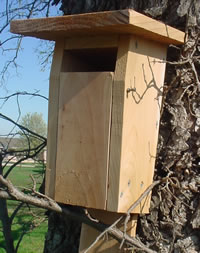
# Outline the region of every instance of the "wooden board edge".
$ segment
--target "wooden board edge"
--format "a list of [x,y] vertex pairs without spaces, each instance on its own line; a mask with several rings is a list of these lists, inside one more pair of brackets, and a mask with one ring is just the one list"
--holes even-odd
[[45,194],[46,194],[52,198],[54,198],[55,192],[55,186],[56,166],[56,161],[57,139],[57,124],[56,120],[58,117],[58,109],[59,91],[59,87],[60,83],[59,78],[61,69],[63,53],[64,51],[64,41],[57,41],[55,47],[53,59],[51,68],[50,79],[49,97],[48,120],[48,126],[47,149],[47,161],[45,181]]
[[[150,17],[135,11],[131,9],[129,9],[129,24],[136,28],[134,29],[139,29],[141,30],[135,34],[137,35],[141,35],[141,37],[148,38],[153,40],[157,42],[160,42],[164,44],[171,44],[180,45],[184,44],[185,37],[185,33],[181,31],[158,20],[156,20]],[[143,19],[144,21],[142,22],[138,22]]]
[[118,52],[113,84],[112,89],[112,102],[111,119],[110,142],[110,147],[108,177],[108,186],[107,211],[118,211],[118,201],[119,187],[120,173],[121,153],[122,131],[123,111],[124,97],[120,94],[124,94],[123,89],[125,89],[125,78],[127,66],[128,51],[129,51],[130,36],[120,36]]
[[[68,37],[77,36],[81,33],[83,35],[85,30],[85,33],[98,34],[98,33],[110,35],[110,33],[117,34],[139,34],[144,36],[149,39],[158,40],[162,43],[169,44],[173,44],[180,45],[184,43],[184,39],[185,35],[184,32],[178,30],[172,27],[168,26],[161,22],[144,15],[135,11],[131,9],[124,9],[126,10],[121,10],[98,12],[62,16],[54,17],[33,19],[23,20],[12,20],[10,26],[10,30],[12,33],[21,34],[25,36],[30,36],[50,40],[54,40],[59,37]],[[38,23],[42,23],[39,26]],[[153,28],[157,27],[157,29]]]

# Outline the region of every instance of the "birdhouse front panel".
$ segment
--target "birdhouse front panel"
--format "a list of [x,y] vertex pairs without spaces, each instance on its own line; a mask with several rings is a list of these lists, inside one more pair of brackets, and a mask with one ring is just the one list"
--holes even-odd
[[58,121],[57,154],[56,167],[55,194],[55,200],[67,204],[78,205],[102,209],[106,209],[108,170],[109,149],[110,135],[111,111],[113,72],[71,72],[60,74],[59,112]]

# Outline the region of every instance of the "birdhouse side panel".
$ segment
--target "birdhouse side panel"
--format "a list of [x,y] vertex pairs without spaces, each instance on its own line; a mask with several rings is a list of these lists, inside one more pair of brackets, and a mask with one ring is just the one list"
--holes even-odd
[[48,126],[47,149],[47,166],[45,176],[45,194],[54,199],[55,189],[56,162],[57,146],[57,139],[58,117],[59,94],[60,80],[60,73],[63,59],[64,49],[64,40],[60,40],[56,42],[51,69],[50,78],[49,98],[48,111]]
[[[164,81],[166,53],[166,46],[139,38],[133,36],[131,39],[125,83],[123,120],[121,158],[119,188],[119,204],[118,211],[122,212],[126,212],[128,209],[152,183],[153,179],[157,145],[159,126],[160,114],[162,95],[162,90]],[[150,204],[150,193],[145,199],[133,212],[136,213],[148,213]]]

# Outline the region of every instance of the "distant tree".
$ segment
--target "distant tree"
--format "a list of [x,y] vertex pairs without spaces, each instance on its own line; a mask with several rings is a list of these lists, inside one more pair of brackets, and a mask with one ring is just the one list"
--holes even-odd
[[[46,137],[47,133],[47,126],[43,118],[43,117],[42,113],[39,113],[35,112],[33,113],[28,113],[21,118],[20,124],[34,133],[34,135],[30,132],[25,132],[27,131],[20,130],[19,134],[21,140],[19,145],[22,150],[30,150],[30,152],[34,152],[41,143],[42,140],[41,140],[40,136],[45,137]],[[35,132],[38,136],[38,139],[36,135],[35,137]]]
[[[9,187],[5,185],[1,179],[7,179],[11,174],[15,173],[15,168],[28,159],[37,159],[38,154],[45,148],[46,144],[46,137],[42,136],[46,134],[46,130],[45,123],[41,115],[36,113],[30,114],[24,116],[21,121],[23,125],[20,125],[18,121],[15,121],[0,112],[0,118],[9,122],[13,125],[13,131],[8,134],[7,139],[11,138],[7,145],[1,146],[0,155],[0,195],[3,188],[8,190]],[[3,237],[0,244],[0,252],[2,252],[1,249],[5,249],[6,253],[17,253],[19,249],[21,243],[25,235],[30,232],[35,228],[37,224],[33,222],[36,217],[34,213],[29,205],[24,205],[23,201],[17,205],[13,205],[10,209],[9,203],[4,199],[0,196],[0,229],[3,234]],[[22,228],[19,233],[17,237],[15,237],[14,232],[13,225],[16,225],[17,217],[19,213],[25,213],[30,211],[29,218],[18,223]],[[20,147],[16,147],[13,149],[9,149],[9,143],[12,139],[18,137],[16,136],[21,135],[22,143],[24,140],[24,145]],[[33,182],[33,190],[31,191],[36,191],[37,181],[38,177],[34,178],[31,174],[31,178]],[[26,193],[28,188],[26,186],[20,185],[20,189],[24,192],[26,188]],[[27,129],[30,125],[31,130]],[[5,101],[10,98],[6,97]],[[35,131],[39,132],[39,134],[34,132]],[[33,141],[35,137],[36,141]],[[14,240],[16,242],[14,245]]]

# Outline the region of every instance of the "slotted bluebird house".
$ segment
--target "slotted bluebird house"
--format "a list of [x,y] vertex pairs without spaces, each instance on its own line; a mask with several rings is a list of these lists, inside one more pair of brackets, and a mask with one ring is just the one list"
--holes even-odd
[[[58,202],[118,213],[125,213],[152,182],[155,162],[159,126],[160,112],[165,71],[165,64],[167,48],[169,44],[181,45],[184,40],[184,33],[132,10],[121,10],[119,11],[103,12],[39,19],[19,20],[11,22],[11,31],[18,34],[56,41],[50,77],[48,136],[48,152],[46,176],[46,194]],[[134,214],[143,213],[148,213],[150,202],[149,195],[133,212]]]

